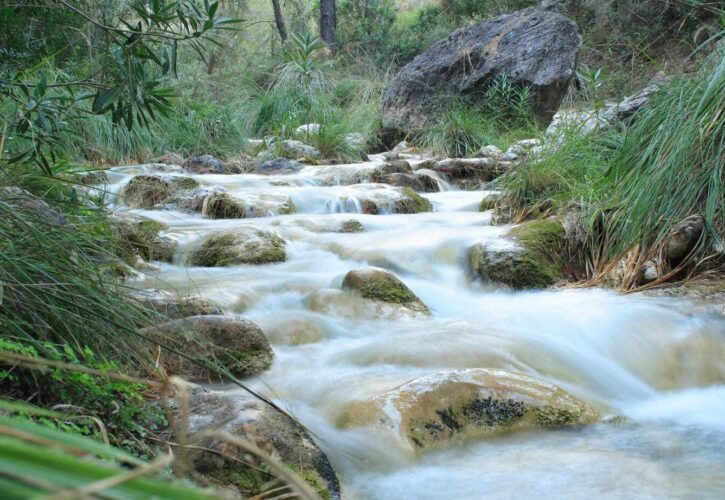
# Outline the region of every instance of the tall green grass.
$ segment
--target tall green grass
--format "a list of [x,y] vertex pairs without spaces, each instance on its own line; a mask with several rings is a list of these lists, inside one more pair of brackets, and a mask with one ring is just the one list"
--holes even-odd
[[722,245],[725,235],[725,49],[722,43],[706,62],[698,74],[691,78],[681,78],[654,96],[648,106],[637,114],[635,121],[626,131],[621,148],[604,177],[608,195],[605,202],[607,239],[601,253],[612,260],[636,245],[647,253],[663,241],[673,226],[690,215],[699,214],[704,218],[707,238]]

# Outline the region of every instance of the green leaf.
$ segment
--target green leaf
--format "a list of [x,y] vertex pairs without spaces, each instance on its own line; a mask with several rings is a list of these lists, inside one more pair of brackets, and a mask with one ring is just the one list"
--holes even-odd
[[96,114],[101,114],[107,111],[110,105],[112,105],[114,100],[119,96],[122,91],[122,87],[113,87],[96,94],[92,106],[92,112]]

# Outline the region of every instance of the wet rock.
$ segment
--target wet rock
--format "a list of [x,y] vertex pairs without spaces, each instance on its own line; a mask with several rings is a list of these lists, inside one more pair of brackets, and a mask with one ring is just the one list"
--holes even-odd
[[704,229],[704,220],[698,215],[686,218],[675,226],[670,232],[667,238],[666,249],[666,256],[669,262],[673,265],[679,264],[696,246],[701,236]]
[[291,199],[285,195],[273,193],[262,193],[242,198],[223,192],[216,192],[205,195],[201,207],[202,215],[214,219],[228,219],[251,218],[294,213],[295,208]]
[[479,211],[482,212],[494,209],[496,204],[502,197],[502,193],[495,191],[485,193],[483,197],[479,206]]
[[221,438],[219,434],[227,434],[251,444],[280,461],[322,498],[338,500],[342,497],[338,478],[327,457],[301,425],[287,415],[250,395],[239,392],[216,392],[193,385],[187,405],[191,410],[188,420],[191,441],[207,432],[215,432],[215,436],[205,437],[196,449],[190,451],[190,459],[198,473],[220,486],[236,488],[246,498],[251,498],[269,488],[268,481],[272,478],[262,471],[257,473],[245,464],[250,460],[249,454],[232,443]]
[[394,209],[395,213],[404,214],[412,214],[432,211],[432,205],[429,200],[420,195],[408,187],[403,187],[401,190],[402,198],[397,200],[395,203]]
[[147,219],[140,221],[130,221],[122,220],[114,221],[114,226],[117,230],[121,239],[122,249],[122,257],[128,262],[133,261],[129,257],[133,254],[139,255],[143,259],[147,261],[153,260],[172,262],[178,244],[173,239],[159,235],[159,233],[168,227],[154,220]]
[[421,173],[413,173],[409,174],[399,173],[393,173],[391,174],[374,174],[371,179],[371,182],[387,184],[391,186],[402,187],[406,187],[418,192],[439,192],[439,187],[438,182],[431,176]]
[[266,146],[265,140],[261,139],[247,139],[247,143],[250,149],[256,149],[261,148]]
[[26,214],[31,217],[30,222],[39,222],[55,226],[62,226],[67,225],[68,221],[64,214],[54,209],[46,202],[40,198],[21,188],[16,186],[5,186],[0,189],[0,202],[6,203],[12,206],[17,211]]
[[227,169],[222,161],[211,155],[202,155],[197,157],[192,158],[185,162],[183,166],[186,171],[198,174],[223,174],[227,173]]
[[276,233],[251,226],[243,226],[231,231],[216,233],[203,242],[201,246],[190,255],[190,264],[194,266],[202,266],[209,267],[245,264],[264,264],[284,261],[286,257],[285,242],[283,238]]
[[283,158],[278,158],[267,161],[265,161],[257,166],[256,169],[259,173],[266,174],[288,174],[297,172],[305,167],[303,164],[296,161]]
[[355,233],[364,231],[364,226],[359,221],[352,219],[343,222],[336,230],[336,232],[345,233]]
[[376,169],[376,173],[380,175],[386,175],[390,174],[399,173],[408,174],[413,172],[413,171],[409,162],[404,160],[393,160],[377,168]]
[[227,193],[211,193],[204,197],[201,208],[202,215],[212,219],[227,219],[244,218],[246,215],[246,209],[243,201],[232,197]]
[[342,423],[347,426],[379,425],[406,441],[413,450],[424,451],[467,441],[495,436],[504,433],[540,428],[555,428],[575,426],[596,422],[599,416],[591,407],[552,384],[521,374],[502,370],[482,369],[466,369],[441,372],[416,379],[371,400],[354,405]]
[[194,179],[187,177],[165,177],[153,175],[137,175],[132,178],[121,191],[119,196],[122,202],[132,208],[150,208],[170,201],[182,190],[190,190],[198,187],[198,183]]
[[559,221],[551,220],[540,220],[526,223],[512,229],[507,235],[508,245],[502,248],[498,247],[490,248],[478,243],[468,250],[469,269],[472,274],[488,282],[505,285],[515,290],[545,288],[564,278],[564,249],[565,235],[563,227]]
[[193,358],[188,359],[166,349],[158,351],[154,345],[153,355],[158,357],[158,362],[168,374],[190,379],[220,380],[221,377],[204,366],[200,366],[197,362],[217,363],[228,370],[232,375],[239,377],[257,374],[266,369],[272,364],[273,352],[261,329],[251,321],[242,318],[217,315],[200,315],[175,320],[142,329],[140,333],[154,340],[158,340]]
[[160,290],[152,289],[145,290],[134,290],[128,293],[130,298],[144,307],[154,311],[169,319],[179,319],[192,316],[211,315],[223,315],[225,312],[220,305],[206,298],[194,296],[180,296]]
[[402,69],[392,80],[385,91],[382,108],[382,124],[385,131],[404,133],[418,133],[437,122],[446,106],[439,96],[481,99],[489,85],[504,74],[515,85],[530,86],[534,95],[534,112],[543,126],[548,124],[559,106],[574,75],[581,38],[573,21],[557,13],[534,7],[511,14],[489,19],[474,25],[457,30],[446,38],[434,44]]
[[303,158],[319,159],[321,156],[321,152],[317,148],[296,140],[285,140],[281,142],[282,155],[292,159]]
[[441,174],[450,182],[460,188],[465,189],[478,189],[482,183],[486,183],[495,179],[509,170],[510,166],[504,163],[488,158],[474,158],[472,159],[448,159],[437,162],[433,170]]
[[375,301],[400,304],[413,311],[428,312],[428,308],[420,300],[402,281],[393,274],[381,268],[370,267],[349,271],[346,275],[342,284],[343,290],[354,290],[364,298]]

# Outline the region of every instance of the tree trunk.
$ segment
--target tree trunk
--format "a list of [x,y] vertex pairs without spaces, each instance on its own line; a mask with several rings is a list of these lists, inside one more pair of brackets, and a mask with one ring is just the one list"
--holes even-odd
[[275,23],[281,39],[283,43],[287,41],[287,31],[280,4],[280,0],[272,0],[273,7],[275,20]]
[[332,52],[334,53],[337,49],[335,40],[336,18],[336,4],[335,0],[320,0],[320,35],[323,41],[325,41]]

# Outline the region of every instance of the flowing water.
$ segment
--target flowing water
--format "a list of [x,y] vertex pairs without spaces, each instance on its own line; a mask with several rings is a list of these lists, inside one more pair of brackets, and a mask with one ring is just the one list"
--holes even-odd
[[[490,225],[490,214],[477,212],[483,192],[455,191],[441,181],[442,192],[424,195],[433,203],[434,212],[411,215],[363,215],[360,199],[394,200],[398,193],[384,184],[351,184],[376,163],[346,166],[310,167],[291,175],[194,175],[201,184],[265,203],[290,196],[297,212],[251,219],[217,220],[173,210],[120,210],[168,224],[165,234],[180,242],[175,265],[158,263],[158,270],[146,272],[135,286],[201,294],[258,323],[268,336],[277,356],[270,370],[247,382],[283,405],[309,428],[338,471],[346,498],[405,499],[476,498],[725,498],[725,318],[681,299],[621,295],[597,289],[572,289],[513,293],[485,287],[466,277],[465,252],[471,244],[507,245],[501,236],[509,227]],[[475,367],[508,369],[550,381],[589,403],[606,416],[626,416],[583,428],[508,434],[420,455],[368,428],[348,429],[338,425],[352,403],[374,397],[412,379],[443,370]],[[286,263],[211,268],[183,267],[184,257],[211,233],[250,224],[276,231],[288,241]],[[368,301],[339,291],[343,276],[350,270],[371,265],[387,268],[401,278],[432,310],[431,318],[375,309]],[[112,170],[115,192],[135,173],[154,171],[154,167],[125,167]],[[337,233],[324,231],[352,218],[363,224],[364,233]]]

